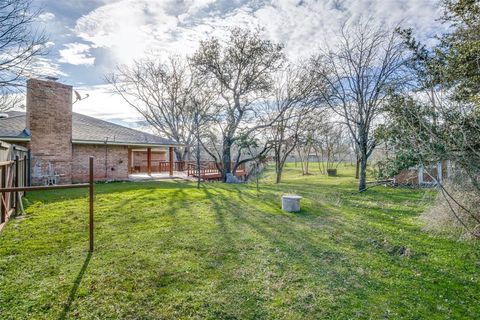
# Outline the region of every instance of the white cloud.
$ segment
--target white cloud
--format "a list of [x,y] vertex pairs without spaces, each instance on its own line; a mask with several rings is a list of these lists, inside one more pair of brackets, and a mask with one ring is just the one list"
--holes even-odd
[[98,85],[94,86],[80,86],[72,88],[79,93],[81,97],[87,97],[74,103],[72,111],[102,119],[108,121],[114,122],[132,127],[136,127],[137,123],[143,120],[140,114],[131,107],[118,95],[111,94],[111,85]]
[[52,41],[48,41],[45,43],[45,47],[48,49],[52,48],[54,45],[55,47],[55,43]]
[[113,2],[108,2],[80,18],[77,22],[74,31],[80,38],[95,47],[105,48],[114,63],[130,63],[133,59],[142,57],[150,53],[165,55],[169,53],[189,54],[195,50],[200,40],[211,34],[224,34],[226,28],[231,26],[264,27],[266,37],[285,43],[288,55],[294,58],[308,54],[318,47],[324,45],[324,40],[333,41],[335,32],[341,23],[350,17],[355,18],[366,14],[380,21],[388,22],[390,25],[401,22],[404,27],[413,27],[421,36],[439,31],[439,23],[435,20],[440,14],[437,0],[328,0],[324,1],[306,0],[302,1],[284,0],[263,1],[187,0],[181,2],[173,0],[158,1],[138,0],[121,0]]
[[93,65],[95,61],[95,57],[91,56],[90,52],[90,46],[86,44],[82,43],[69,43],[64,45],[67,48],[59,50],[60,57],[59,62],[64,63],[75,65]]
[[428,34],[440,31],[439,24],[436,19],[440,14],[437,0],[356,0],[334,1],[312,1],[305,0],[301,6],[297,5],[298,1],[278,0],[261,8],[254,13],[255,17],[266,30],[267,35],[271,38],[285,43],[287,53],[293,57],[305,56],[318,48],[336,41],[336,36],[342,23],[349,19],[372,18],[378,23],[383,23],[389,26],[393,26],[400,23],[404,27],[413,27],[423,39]]
[[[79,65],[92,65],[96,58],[90,53],[91,48],[102,48],[101,53],[107,55],[101,60],[112,64],[123,63],[131,63],[133,59],[140,58],[152,53],[162,56],[172,53],[183,54],[191,54],[197,47],[200,40],[212,35],[225,35],[227,27],[240,26],[254,28],[259,26],[264,28],[264,36],[275,41],[285,42],[287,55],[292,58],[305,57],[315,50],[335,41],[335,35],[342,23],[349,18],[354,19],[363,16],[393,25],[401,22],[403,27],[413,27],[422,41],[430,35],[441,32],[442,26],[436,19],[441,15],[438,0],[327,0],[323,1],[307,0],[274,0],[270,1],[250,0],[186,0],[182,1],[172,0],[153,1],[147,0],[103,0],[104,4],[78,19],[72,31],[85,43],[68,43],[65,49],[60,50],[61,62]],[[83,95],[89,93],[90,97],[73,105],[75,111],[107,120],[135,127],[136,123],[142,120],[141,116],[123,101],[121,97],[110,94],[108,85],[75,88]]]
[[59,64],[55,63],[50,60],[46,58],[40,57],[36,57],[32,62],[30,66],[28,71],[26,71],[28,77],[39,77],[52,76],[56,77],[61,76],[66,76],[68,75],[61,70]]
[[163,42],[165,45],[172,42],[169,38],[171,33],[175,31],[178,21],[177,16],[166,14],[164,6],[166,2],[150,2],[143,0],[123,0],[118,2],[105,5],[98,8],[87,15],[82,17],[78,20],[74,30],[80,38],[91,43],[93,47],[109,48],[111,56],[116,60],[124,62],[144,56],[146,52],[150,51],[158,44]]
[[38,20],[42,21],[43,22],[47,22],[54,19],[56,15],[51,12],[45,12],[38,15]]

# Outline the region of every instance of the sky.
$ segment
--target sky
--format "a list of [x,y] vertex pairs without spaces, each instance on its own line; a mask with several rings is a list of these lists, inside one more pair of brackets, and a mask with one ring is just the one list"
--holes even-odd
[[34,5],[43,10],[37,21],[49,36],[49,54],[42,63],[41,75],[56,75],[62,83],[71,84],[81,95],[89,97],[74,104],[74,111],[130,126],[136,127],[141,117],[117,96],[111,94],[104,80],[105,75],[113,71],[116,65],[127,64],[146,56],[155,56],[162,59],[172,54],[188,55],[194,52],[201,40],[213,36],[225,36],[227,27],[238,26],[252,28],[262,28],[262,36],[271,40],[284,43],[287,56],[293,60],[308,56],[329,42],[334,42],[339,26],[348,19],[363,17],[392,25],[399,24],[403,27],[412,27],[419,39],[426,40],[441,32],[443,27],[438,20],[441,14],[438,0],[272,0],[64,0],[35,0]]

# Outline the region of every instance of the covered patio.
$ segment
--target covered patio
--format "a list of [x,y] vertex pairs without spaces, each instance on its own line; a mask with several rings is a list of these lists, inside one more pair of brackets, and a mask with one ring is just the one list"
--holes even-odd
[[150,176],[153,174],[168,174],[170,177],[174,175],[174,171],[183,171],[183,162],[175,161],[174,148],[173,146],[153,146],[151,147],[132,147],[128,149],[128,171],[129,175],[145,175]]
[[[132,146],[128,148],[128,171],[129,179],[134,181],[163,179],[170,178],[176,178],[192,180],[200,176],[202,180],[218,180],[222,178],[221,173],[214,161],[202,161],[198,169],[196,163],[192,161],[176,161],[173,146],[163,146],[157,145],[155,146]],[[246,174],[245,165],[241,164],[234,175],[243,179]]]

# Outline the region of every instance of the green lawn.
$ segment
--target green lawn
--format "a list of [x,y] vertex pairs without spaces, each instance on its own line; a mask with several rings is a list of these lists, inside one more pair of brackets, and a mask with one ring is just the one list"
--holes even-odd
[[[282,185],[274,185],[272,173],[268,171],[258,194],[253,184],[237,185],[205,184],[198,190],[193,183],[174,181],[143,183],[117,183],[96,185],[96,251],[88,255],[86,190],[71,190],[29,193],[27,215],[20,219],[11,220],[0,236],[0,319],[164,319],[178,318],[211,319],[401,319],[472,319],[480,316],[480,251],[476,243],[456,241],[424,232],[418,216],[432,200],[433,191],[376,187],[362,194],[355,193],[356,185],[351,169],[340,168],[340,177],[332,178],[316,175],[302,177],[299,169],[288,167]],[[283,193],[297,193],[304,196],[301,213],[285,213],[280,210],[280,198]]]

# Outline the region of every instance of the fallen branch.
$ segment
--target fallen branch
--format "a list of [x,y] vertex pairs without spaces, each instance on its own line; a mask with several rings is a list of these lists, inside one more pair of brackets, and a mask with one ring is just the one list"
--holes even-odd
[[361,193],[368,190],[369,189],[377,186],[390,184],[393,185],[393,179],[390,179],[386,180],[382,180],[366,182],[366,184],[374,184],[372,185],[367,187],[353,194],[360,193]]

